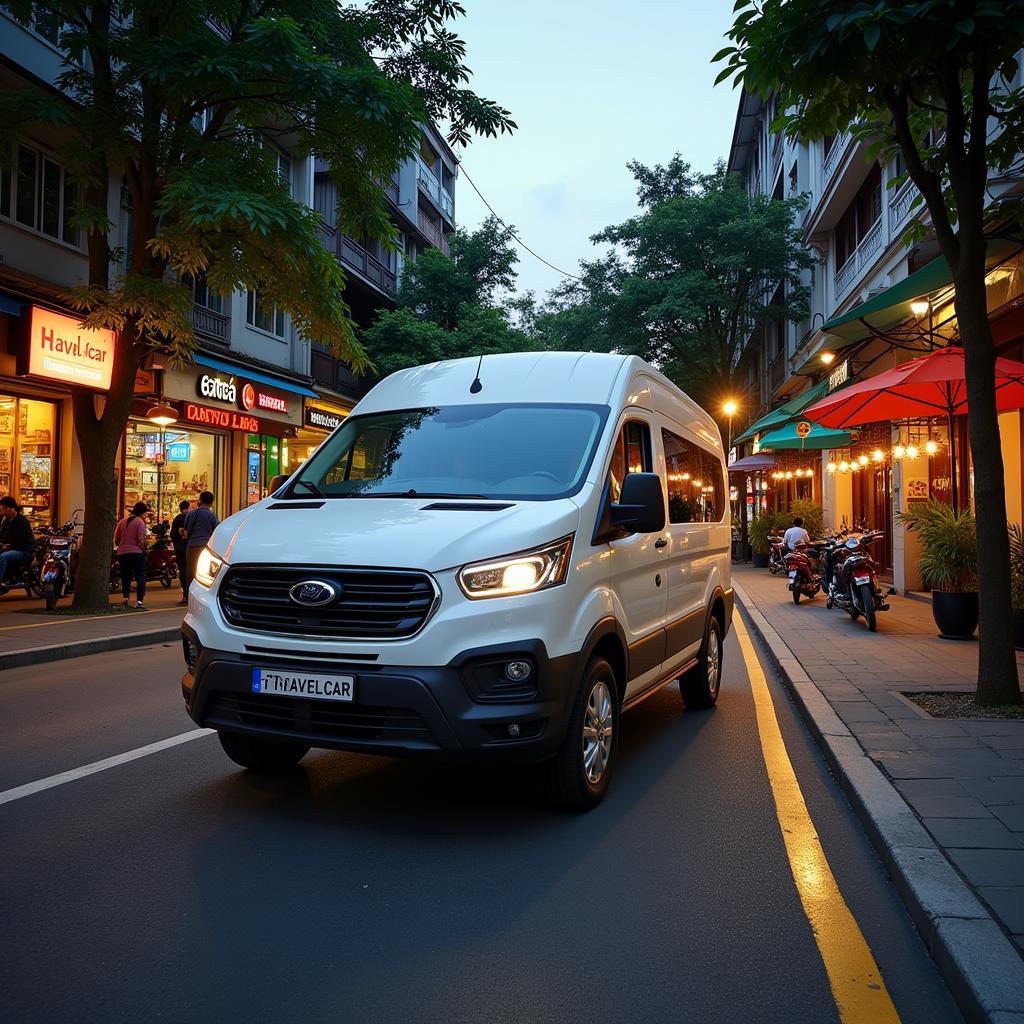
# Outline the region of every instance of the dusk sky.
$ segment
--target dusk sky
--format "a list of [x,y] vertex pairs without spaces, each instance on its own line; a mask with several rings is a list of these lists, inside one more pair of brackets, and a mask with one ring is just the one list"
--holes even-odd
[[[473,90],[506,106],[520,127],[512,137],[473,141],[467,151],[458,151],[469,174],[503,220],[515,225],[524,242],[561,269],[575,273],[579,259],[593,258],[595,251],[588,238],[606,225],[624,220],[636,210],[634,183],[625,164],[634,158],[646,163],[666,162],[677,150],[698,169],[710,169],[716,159],[727,156],[739,97],[730,84],[711,86],[718,69],[709,64],[731,22],[732,0],[636,0],[630,5],[605,0],[464,0],[468,15],[453,24],[466,43]],[[534,289],[540,297],[562,278],[527,253],[520,252],[519,289]],[[488,213],[464,175],[456,186],[456,218],[461,227],[474,228]]]

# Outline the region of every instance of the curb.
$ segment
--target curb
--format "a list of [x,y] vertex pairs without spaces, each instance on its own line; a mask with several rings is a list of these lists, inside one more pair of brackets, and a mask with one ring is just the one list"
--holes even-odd
[[1024,959],[939,848],[911,808],[868,755],[802,667],[799,660],[735,581],[735,596],[751,628],[768,650],[772,661],[888,871],[930,953],[967,1021],[995,1024],[1024,1023]]
[[53,645],[21,649],[0,655],[0,671],[82,656],[173,641],[180,638],[180,626],[136,632]]

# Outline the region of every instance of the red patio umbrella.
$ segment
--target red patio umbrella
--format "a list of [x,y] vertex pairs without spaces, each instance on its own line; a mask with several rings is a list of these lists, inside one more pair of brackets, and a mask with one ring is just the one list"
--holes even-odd
[[[954,505],[956,500],[955,442],[952,426],[953,417],[967,412],[964,354],[960,346],[950,346],[930,353],[830,395],[805,410],[807,418],[830,428],[844,428],[889,420],[945,415],[950,422],[950,450]],[[996,404],[999,411],[1024,408],[1024,363],[1000,357],[996,362]]]

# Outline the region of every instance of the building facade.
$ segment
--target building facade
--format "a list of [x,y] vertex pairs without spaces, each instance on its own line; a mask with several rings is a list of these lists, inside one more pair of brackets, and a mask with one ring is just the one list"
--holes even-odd
[[[934,240],[905,244],[904,237],[914,218],[927,219],[926,207],[914,204],[918,194],[912,182],[897,183],[904,170],[898,159],[884,163],[868,158],[867,145],[847,132],[804,144],[770,131],[775,103],[743,92],[740,101],[728,166],[751,190],[781,199],[805,194],[808,201],[800,215],[803,238],[818,260],[804,280],[811,290],[810,317],[800,324],[780,324],[751,335],[741,362],[747,392],[740,397],[748,428],[737,436],[740,454],[762,454],[771,465],[756,473],[737,475],[733,482],[751,517],[766,509],[786,510],[794,497],[810,498],[822,506],[826,527],[864,524],[885,532],[874,553],[898,591],[921,589],[915,540],[903,530],[896,515],[921,498],[951,499],[950,423],[943,417],[875,423],[852,431],[847,445],[821,450],[760,452],[760,440],[778,424],[778,410],[799,411],[851,381],[865,380],[939,346],[958,341],[951,277]],[[1024,342],[1024,262],[1019,241],[996,225],[989,247],[989,317],[1001,354],[1020,359]],[[1010,522],[1022,521],[1022,425],[1020,411],[999,416]],[[961,504],[974,502],[966,417],[955,417],[952,429]],[[1024,192],[1020,179],[990,179],[990,203]],[[882,310],[882,329],[869,323],[860,309]]]
[[[156,356],[136,376],[136,396],[116,469],[122,508],[142,499],[152,507],[154,520],[173,517],[181,500],[194,500],[199,490],[212,490],[222,515],[264,498],[271,478],[300,464],[345,416],[368,387],[322,345],[299,334],[286,312],[262,301],[257,291],[217,296],[201,277],[192,282],[191,317],[199,347],[192,365],[175,369]],[[57,338],[70,332],[78,318],[61,297],[67,288],[88,280],[85,238],[70,222],[77,194],[58,157],[60,136],[41,129],[17,146],[9,167],[0,171],[0,494],[13,493],[37,527],[64,521],[85,504],[82,471],[71,412],[71,386],[87,379],[100,395],[103,387],[70,358],[27,364],[27,354],[38,349],[55,323]],[[454,189],[459,167],[452,151],[433,127],[425,124],[420,148],[381,188],[400,239],[397,253],[367,239],[355,240],[335,228],[336,193],[323,164],[315,155],[302,157],[273,142],[278,171],[296,199],[320,213],[324,243],[348,275],[346,297],[357,325],[367,326],[378,309],[392,307],[404,263],[429,246],[448,251],[448,237],[454,229]],[[5,88],[36,84],[55,87],[62,65],[58,26],[46,15],[25,27],[0,12],[0,82]],[[111,246],[123,254],[128,248],[133,226],[130,193],[114,178],[106,191]],[[169,406],[175,421],[156,424],[148,414],[156,405]],[[94,331],[83,344],[97,352],[111,340]]]

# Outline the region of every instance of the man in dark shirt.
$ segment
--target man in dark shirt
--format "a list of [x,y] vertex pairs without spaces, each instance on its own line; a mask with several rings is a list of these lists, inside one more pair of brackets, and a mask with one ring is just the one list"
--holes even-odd
[[185,517],[183,528],[187,536],[185,594],[195,576],[195,570],[200,553],[210,540],[219,522],[212,508],[214,496],[210,491],[202,491],[199,496],[199,507],[188,512]]
[[35,544],[34,534],[30,523],[20,510],[15,499],[8,495],[0,499],[0,577],[0,595],[7,593],[10,588],[3,583],[8,574],[8,567],[14,564],[26,563],[30,561],[33,555]]
[[178,604],[187,605],[186,560],[187,540],[184,525],[186,514],[190,508],[190,501],[182,500],[179,506],[179,513],[172,521],[170,533],[182,591],[182,599]]

